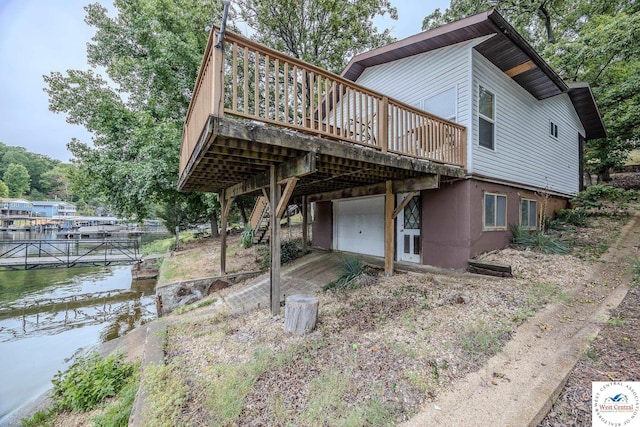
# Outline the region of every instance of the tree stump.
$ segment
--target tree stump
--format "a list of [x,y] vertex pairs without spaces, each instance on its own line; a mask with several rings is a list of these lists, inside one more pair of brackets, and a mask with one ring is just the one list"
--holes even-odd
[[319,302],[318,298],[310,295],[300,294],[288,296],[286,299],[285,312],[285,321],[284,328],[285,332],[291,333],[297,335],[301,335],[306,334],[314,330],[316,325],[317,319]]

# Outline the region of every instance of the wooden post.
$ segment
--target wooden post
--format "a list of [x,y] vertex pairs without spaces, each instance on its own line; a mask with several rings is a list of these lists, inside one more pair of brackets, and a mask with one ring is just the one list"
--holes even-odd
[[302,196],[302,207],[301,211],[302,217],[302,238],[303,240],[302,245],[302,249],[303,253],[306,253],[308,249],[307,247],[308,237],[308,208],[307,195]]
[[378,145],[380,146],[381,152],[386,153],[388,149],[388,128],[389,124],[388,103],[388,99],[386,96],[381,98],[378,103]]
[[273,316],[279,315],[280,309],[280,218],[276,215],[278,204],[280,200],[280,187],[277,181],[277,168],[273,164],[270,169],[270,230],[271,234],[270,241],[270,291],[271,311]]
[[223,189],[219,194],[219,196],[221,207],[221,242],[220,265],[220,275],[226,275],[226,252],[227,230],[227,221],[230,208],[234,198],[226,199],[226,190]]
[[224,109],[223,107],[224,89],[223,60],[224,62],[223,47],[218,45],[220,36],[219,32],[214,31],[214,45],[211,50],[212,60],[212,67],[211,71],[212,75],[212,83],[211,87],[212,91],[211,96],[211,115],[222,118]]
[[394,196],[392,190],[392,181],[386,181],[385,208],[385,230],[384,228],[385,236],[384,248],[385,258],[385,276],[389,277],[389,276],[393,275],[394,237],[394,222],[393,218],[394,206]]

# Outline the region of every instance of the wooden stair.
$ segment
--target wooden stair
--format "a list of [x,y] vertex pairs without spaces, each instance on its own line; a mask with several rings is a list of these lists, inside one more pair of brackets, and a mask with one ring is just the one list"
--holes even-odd
[[260,196],[256,201],[249,220],[251,228],[253,232],[254,244],[261,243],[269,230],[270,216],[269,204],[268,199],[264,196]]

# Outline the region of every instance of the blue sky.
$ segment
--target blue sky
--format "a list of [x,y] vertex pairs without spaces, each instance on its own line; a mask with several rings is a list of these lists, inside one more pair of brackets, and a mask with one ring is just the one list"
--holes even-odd
[[[86,69],[86,45],[95,31],[84,22],[85,13],[83,7],[92,1],[86,0],[0,0],[0,142],[13,146],[22,146],[31,151],[67,162],[71,157],[65,146],[74,137],[86,142],[91,142],[91,136],[83,127],[67,124],[64,115],[51,113],[48,109],[48,101],[42,76],[54,71],[64,72],[69,69]],[[420,0],[391,0],[393,5],[398,8],[399,20],[379,19],[375,21],[379,28],[390,27],[395,38],[403,38],[421,31],[422,18],[437,8],[445,9],[449,4],[449,0],[424,1]],[[111,0],[99,0],[100,3],[110,6]]]

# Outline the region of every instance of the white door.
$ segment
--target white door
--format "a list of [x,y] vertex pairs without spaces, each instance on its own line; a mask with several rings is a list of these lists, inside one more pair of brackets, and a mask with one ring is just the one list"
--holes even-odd
[[334,216],[334,249],[344,251],[379,256],[384,256],[384,196],[371,197],[337,200],[333,202]]
[[[420,263],[421,241],[421,208],[420,196],[415,196],[397,216],[397,225],[398,229],[397,236],[397,260]],[[402,202],[407,194],[400,194],[398,197],[398,204]]]

